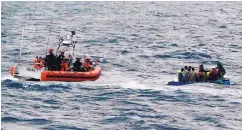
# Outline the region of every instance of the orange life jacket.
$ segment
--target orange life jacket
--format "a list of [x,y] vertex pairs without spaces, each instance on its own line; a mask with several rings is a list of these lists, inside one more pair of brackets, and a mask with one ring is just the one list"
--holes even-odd
[[61,67],[60,71],[68,71],[68,63],[67,62],[63,62],[61,63]]
[[90,63],[86,61],[84,61],[83,66],[85,69],[89,70],[90,68]]

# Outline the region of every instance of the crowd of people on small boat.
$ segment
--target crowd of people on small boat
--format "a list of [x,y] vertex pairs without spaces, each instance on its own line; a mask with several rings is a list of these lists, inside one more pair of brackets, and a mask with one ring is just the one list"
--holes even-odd
[[202,81],[213,80],[224,79],[223,75],[224,76],[226,72],[223,66],[220,62],[217,63],[217,67],[212,67],[211,70],[205,70],[203,64],[200,65],[199,68],[198,72],[196,72],[194,67],[189,66],[185,66],[185,67],[179,70],[178,71],[178,81],[181,82],[191,82]]
[[73,67],[72,68],[68,68],[70,67],[70,62],[72,61],[69,61],[70,57],[66,57],[65,55],[65,51],[61,50],[59,55],[57,56],[52,52],[55,51],[51,48],[50,48],[45,58],[39,57],[37,56],[35,60],[34,61],[34,67],[35,69],[39,69],[43,67],[46,67],[48,70],[53,71],[74,71],[85,72],[90,70],[93,69],[93,64],[97,64],[94,62],[98,62],[99,61],[92,62],[94,61],[91,61],[90,57],[86,57],[83,62],[82,64],[81,59],[80,57],[76,57],[76,61],[73,63]]

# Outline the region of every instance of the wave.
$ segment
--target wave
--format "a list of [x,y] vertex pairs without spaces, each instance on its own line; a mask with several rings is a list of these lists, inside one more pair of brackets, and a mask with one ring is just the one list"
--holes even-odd
[[158,54],[159,55],[154,55],[155,58],[164,58],[162,59],[170,58],[185,59],[194,59],[199,60],[204,59],[208,60],[206,59],[212,59],[211,55],[209,54],[198,52],[188,52],[180,51],[176,51],[174,52],[170,52],[162,55]]

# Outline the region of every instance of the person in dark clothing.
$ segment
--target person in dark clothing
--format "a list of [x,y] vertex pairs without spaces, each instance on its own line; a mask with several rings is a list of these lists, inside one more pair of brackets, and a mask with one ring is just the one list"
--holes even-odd
[[79,71],[84,72],[85,71],[83,67],[82,66],[82,62],[80,62],[81,58],[79,57],[77,57],[76,60],[73,65],[73,71]]
[[185,65],[184,70],[187,70],[189,68],[186,66]]
[[49,70],[55,70],[56,68],[56,57],[53,53],[53,49],[51,47],[49,50],[49,53],[46,55],[45,62],[48,69]]
[[192,69],[192,67],[191,66],[187,66],[189,67],[186,69],[191,71]]
[[223,66],[219,61],[217,64],[218,73],[218,77],[222,79],[223,81],[224,77],[222,76],[224,76],[226,72]]
[[206,71],[204,69],[204,67],[202,63],[199,67],[199,72],[205,72],[206,73]]
[[58,56],[56,61],[57,69],[58,70],[62,69],[61,68],[61,61],[64,61],[65,57],[64,55],[64,51],[63,50],[59,51],[61,52],[59,56]]

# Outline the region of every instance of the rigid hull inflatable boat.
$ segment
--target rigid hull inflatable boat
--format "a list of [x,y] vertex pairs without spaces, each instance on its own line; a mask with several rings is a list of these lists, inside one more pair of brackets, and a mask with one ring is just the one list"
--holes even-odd
[[[22,39],[20,51],[19,58],[17,61],[17,63],[10,68],[10,75],[14,77],[22,80],[31,81],[60,81],[75,82],[90,81],[94,81],[98,79],[100,77],[102,69],[100,69],[102,68],[97,66],[98,62],[93,63],[90,69],[87,70],[83,72],[78,71],[74,71],[71,69],[66,71],[52,70],[48,70],[46,64],[42,64],[38,66],[37,68],[35,63],[33,63],[33,58],[35,57],[29,58],[25,58],[25,59],[21,56],[23,39],[24,29],[23,30]],[[73,62],[72,60],[74,56],[75,58],[74,51],[76,43],[75,38],[74,40],[75,31],[71,31],[71,35],[66,35],[66,39],[62,37],[59,37],[59,40],[57,48],[56,53],[57,54],[61,47],[66,48],[72,48],[72,50],[67,57],[69,57],[69,68],[73,68]],[[47,48],[48,50],[48,46],[49,42],[48,40]]]
[[50,71],[46,70],[43,68],[38,70],[30,66],[31,67],[21,66],[23,65],[19,65],[15,66],[12,66],[10,70],[10,74],[15,78],[22,79],[28,81],[59,81],[76,82],[89,81],[93,81],[97,80],[100,76],[102,71],[101,67],[97,67],[92,70],[90,70],[87,72],[66,71]]

